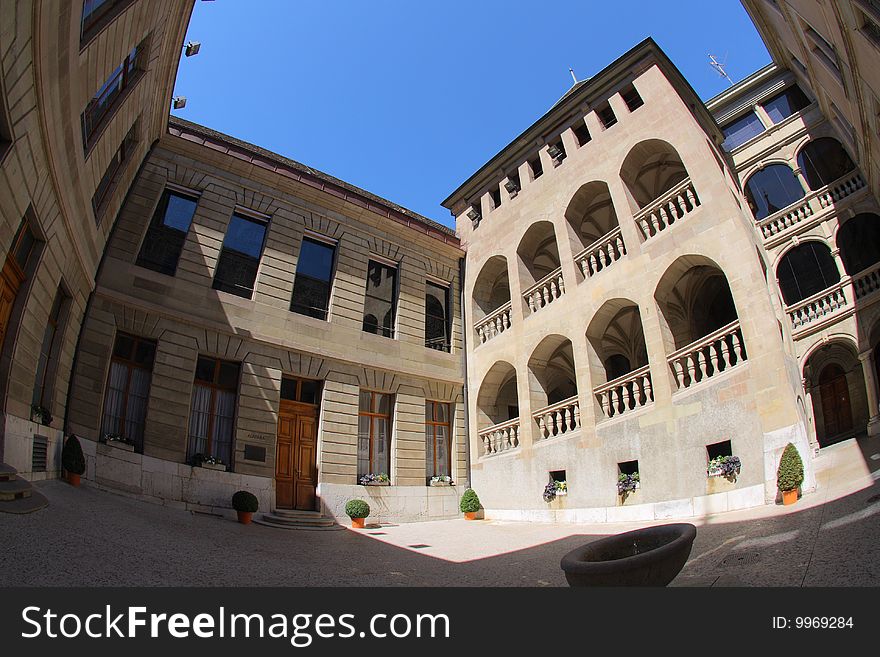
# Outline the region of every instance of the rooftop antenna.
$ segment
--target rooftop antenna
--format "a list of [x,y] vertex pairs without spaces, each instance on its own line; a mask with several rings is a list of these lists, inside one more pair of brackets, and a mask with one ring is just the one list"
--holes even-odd
[[572,67],[569,67],[569,71],[572,77],[574,84],[576,84],[579,82],[578,81]]
[[724,62],[718,62],[715,56],[710,53],[709,55],[709,63],[712,68],[716,70],[720,76],[728,80],[728,81],[732,86],[735,82],[730,78],[725,69],[726,63],[726,54]]

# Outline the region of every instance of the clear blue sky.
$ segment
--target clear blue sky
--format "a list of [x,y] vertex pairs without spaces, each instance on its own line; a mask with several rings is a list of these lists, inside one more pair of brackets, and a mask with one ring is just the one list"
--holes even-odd
[[446,0],[432,3],[409,0],[322,0],[315,2],[280,0],[220,0],[196,3],[186,38],[203,43],[196,57],[182,58],[174,94],[188,97],[187,107],[172,114],[232,135],[307,164],[450,226],[453,218],[439,204],[457,186],[545,112],[571,86],[570,65],[581,80],[594,74],[647,36],[653,36],[704,100],[729,86],[708,64],[708,52],[726,60],[729,74],[736,82],[769,62],[769,55],[738,0],[621,0],[613,3],[594,0]]

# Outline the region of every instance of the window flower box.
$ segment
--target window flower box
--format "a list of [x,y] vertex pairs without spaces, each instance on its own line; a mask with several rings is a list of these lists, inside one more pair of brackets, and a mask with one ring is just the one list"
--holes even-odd
[[386,474],[382,473],[377,475],[371,473],[361,477],[359,481],[360,485],[369,486],[390,486],[390,477]]
[[734,480],[741,470],[741,462],[739,457],[730,455],[732,456],[723,456],[717,457],[709,461],[707,468],[707,477],[723,477]]
[[567,481],[561,481],[551,480],[545,487],[543,494],[543,498],[545,502],[552,502],[557,497],[563,496],[567,495]]
[[103,442],[108,446],[116,448],[124,451],[131,452],[135,452],[135,444],[119,434],[108,433],[104,435]]
[[219,471],[227,471],[227,465],[223,463],[217,458],[213,456],[205,456],[201,454],[195,454],[192,459],[191,463],[193,467],[202,467],[208,469]]
[[200,466],[201,467],[213,470],[220,471],[226,471],[227,467],[226,465],[218,462],[214,463],[203,462]]
[[640,488],[640,477],[638,471],[631,474],[625,474],[623,473],[619,474],[617,485],[619,495],[625,497],[629,494]]
[[451,477],[447,476],[435,476],[430,479],[429,485],[433,487],[449,487],[454,485]]
[[53,420],[51,413],[48,409],[42,406],[36,404],[31,407],[31,421],[38,423],[44,426],[50,426]]

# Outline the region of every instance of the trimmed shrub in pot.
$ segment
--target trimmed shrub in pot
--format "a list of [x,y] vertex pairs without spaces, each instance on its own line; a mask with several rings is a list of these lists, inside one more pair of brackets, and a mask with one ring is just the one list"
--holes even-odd
[[479,498],[473,489],[469,488],[463,493],[460,503],[460,509],[464,514],[466,520],[476,520],[476,513],[480,510],[481,506]]
[[351,519],[353,529],[354,528],[364,528],[364,520],[369,516],[370,510],[369,504],[365,501],[360,499],[352,499],[347,502],[345,508],[345,512]]
[[232,506],[237,511],[238,517],[238,521],[243,524],[251,524],[253,513],[257,511],[259,507],[259,502],[257,497],[249,491],[239,490],[232,497]]
[[79,486],[81,476],[85,471],[86,465],[84,456],[81,445],[78,439],[75,435],[71,434],[66,440],[62,449],[62,466],[66,473],[66,478],[69,483],[74,486]]
[[788,443],[784,450],[780,460],[777,472],[777,485],[779,490],[782,494],[784,505],[789,505],[795,503],[798,497],[798,490],[803,482],[804,478],[803,462],[796,448],[792,443]]

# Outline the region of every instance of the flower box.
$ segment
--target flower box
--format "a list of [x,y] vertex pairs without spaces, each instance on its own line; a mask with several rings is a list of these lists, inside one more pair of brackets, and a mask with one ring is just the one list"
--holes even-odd
[[125,451],[130,452],[135,452],[135,445],[130,443],[125,442],[118,440],[108,440],[104,442],[108,446]]
[[430,484],[431,487],[449,487],[453,485],[453,483],[452,482],[442,481],[431,481]]
[[198,466],[200,467],[217,471],[226,471],[227,467],[225,464],[217,463],[211,464],[213,463],[203,462]]
[[568,492],[567,490],[561,490],[557,489],[556,494],[557,497],[564,496],[566,496]]
[[390,486],[390,481],[373,481],[369,482],[366,482],[361,485],[370,486]]

